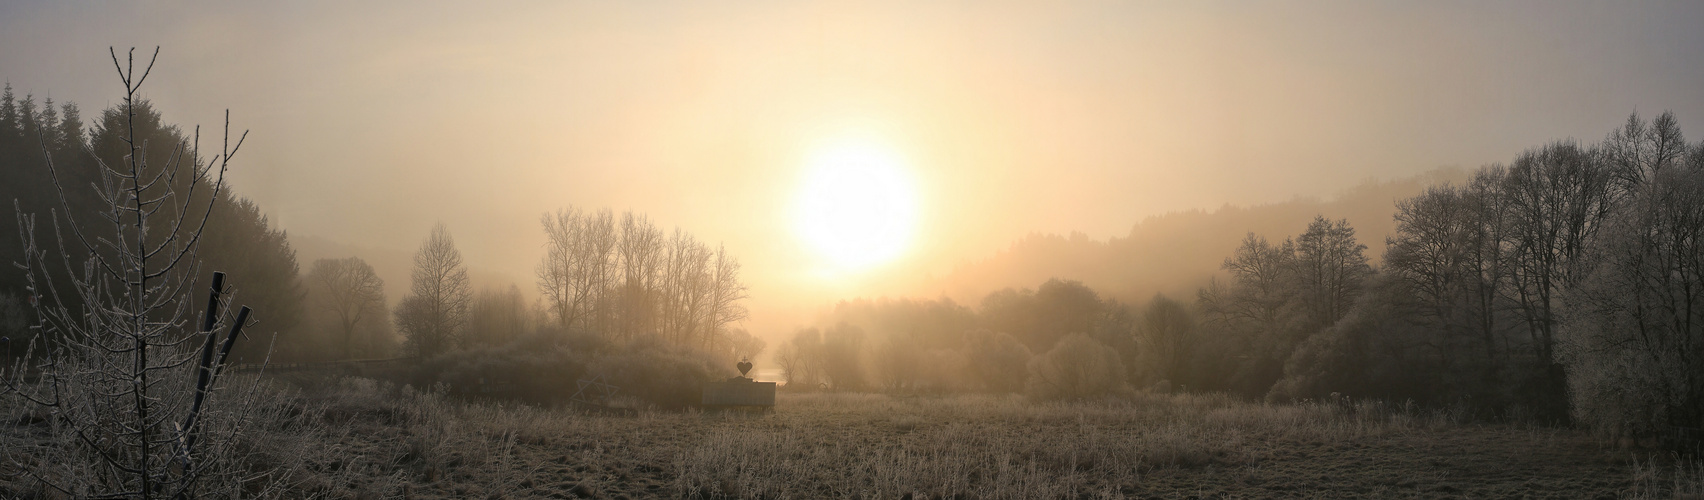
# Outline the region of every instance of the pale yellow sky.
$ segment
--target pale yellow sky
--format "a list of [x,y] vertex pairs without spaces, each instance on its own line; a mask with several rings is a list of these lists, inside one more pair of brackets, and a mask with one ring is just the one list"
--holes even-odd
[[[1689,2],[1312,3],[980,2],[401,2],[22,2],[0,4],[0,75],[19,91],[79,102],[89,115],[118,98],[105,47],[164,47],[147,94],[177,123],[215,125],[227,106],[236,125],[253,131],[232,182],[292,234],[410,253],[437,220],[447,223],[467,258],[487,276],[509,276],[530,291],[543,239],[538,214],[569,205],[641,212],[727,247],[745,263],[755,332],[789,328],[821,303],[856,295],[922,293],[907,283],[989,254],[1032,231],[1118,236],[1143,217],[1167,211],[1331,193],[1371,177],[1400,177],[1445,165],[1478,166],[1559,137],[1595,140],[1632,112],[1676,111],[1686,131],[1704,129],[1704,4]],[[879,137],[905,158],[918,193],[918,238],[903,256],[860,277],[821,278],[821,258],[794,235],[789,213],[813,145],[849,134]],[[393,299],[407,285],[390,280]]]

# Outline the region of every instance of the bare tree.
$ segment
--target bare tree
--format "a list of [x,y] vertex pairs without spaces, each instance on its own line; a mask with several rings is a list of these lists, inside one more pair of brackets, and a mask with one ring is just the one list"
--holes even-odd
[[1464,233],[1467,220],[1462,214],[1467,208],[1459,189],[1452,186],[1434,186],[1415,198],[1398,201],[1396,217],[1397,231],[1385,241],[1389,249],[1385,257],[1387,268],[1421,298],[1421,314],[1436,320],[1444,329],[1453,326],[1450,322],[1464,278],[1463,262],[1466,258]]
[[1501,188],[1507,170],[1498,164],[1479,170],[1462,192],[1465,211],[1461,214],[1466,219],[1463,237],[1464,267],[1466,280],[1464,284],[1470,303],[1464,305],[1489,363],[1487,379],[1495,382],[1500,367],[1510,362],[1507,322],[1500,320],[1504,307],[1499,303],[1503,300],[1509,279],[1510,259],[1509,218],[1504,215],[1509,200]]
[[[353,343],[358,325],[364,320],[384,313],[385,298],[382,281],[370,265],[357,256],[343,259],[321,259],[314,262],[307,276],[310,285],[319,297],[316,307],[331,314],[338,322],[340,347],[345,358],[354,358]],[[381,316],[380,321],[386,320]]]
[[717,351],[726,353],[734,359],[744,359],[755,358],[767,348],[767,342],[760,337],[752,335],[746,330],[740,328],[728,329],[724,336],[720,337],[717,346]]
[[1688,146],[1672,113],[1666,111],[1648,124],[1641,119],[1637,113],[1631,114],[1624,125],[1610,134],[1602,143],[1602,153],[1619,186],[1618,195],[1631,196],[1638,186],[1649,182],[1662,172],[1680,167],[1685,161]]
[[836,390],[860,390],[865,388],[867,381],[865,348],[867,336],[862,328],[844,322],[822,331],[821,340],[814,357],[813,367],[817,369],[816,373],[823,378]]
[[619,337],[626,338],[655,333],[660,295],[664,235],[647,218],[630,212],[623,214],[618,249],[623,281],[619,295]]
[[668,242],[665,259],[664,298],[661,326],[664,336],[677,344],[690,345],[700,342],[700,335],[704,335],[705,315],[709,308],[707,293],[703,293],[710,285],[714,277],[710,268],[712,253],[688,233],[677,228]]
[[804,358],[795,343],[789,342],[781,345],[778,349],[774,359],[781,370],[786,384],[791,385],[797,382],[803,383],[804,377],[800,374]]
[[1387,238],[1386,268],[1391,278],[1402,285],[1404,304],[1414,312],[1410,320],[1436,333],[1413,346],[1437,367],[1430,372],[1441,376],[1447,373],[1451,364],[1460,361],[1456,350],[1470,330],[1463,315],[1469,311],[1468,287],[1472,281],[1468,264],[1474,255],[1470,248],[1472,229],[1477,225],[1469,198],[1456,186],[1434,186],[1418,196],[1397,202],[1396,232]]
[[821,383],[825,376],[823,355],[824,351],[824,340],[822,332],[814,327],[797,331],[791,339],[779,348],[776,358],[783,371],[787,384],[808,387],[814,387]]
[[[223,176],[247,133],[230,143],[228,112],[222,151],[205,159],[200,155],[198,134],[189,144],[175,144],[166,164],[149,164],[148,145],[134,134],[138,90],[149,75],[154,59],[138,74],[133,49],[124,64],[111,54],[126,91],[122,107],[128,116],[123,164],[108,164],[97,155],[100,183],[94,187],[106,207],[101,225],[76,220],[50,153],[43,152],[64,212],[52,215],[60,253],[55,260],[35,240],[36,218],[18,211],[20,234],[26,246],[24,263],[37,334],[18,367],[7,371],[5,396],[20,398],[55,416],[48,432],[59,454],[47,458],[34,449],[0,451],[30,476],[61,495],[73,497],[150,498],[213,495],[197,486],[212,481],[215,488],[233,488],[245,479],[233,464],[234,442],[252,404],[253,389],[243,395],[225,395],[219,385],[221,367],[250,312],[246,306],[233,320],[221,312],[231,296],[221,294],[224,274],[216,273],[202,323],[193,324],[198,267],[197,248],[223,183]],[[26,383],[25,371],[39,374],[40,383]],[[222,328],[232,330],[218,342]]]
[[1287,240],[1280,245],[1273,245],[1263,237],[1249,233],[1234,254],[1223,262],[1222,269],[1231,272],[1230,290],[1218,296],[1220,300],[1208,301],[1210,306],[1217,308],[1217,312],[1233,317],[1256,322],[1272,333],[1276,333],[1282,324],[1285,307],[1289,300],[1286,288],[1289,280],[1287,273],[1291,270],[1294,257],[1294,242]]
[[581,246],[585,256],[581,261],[585,266],[585,288],[590,295],[591,310],[586,314],[586,330],[610,337],[614,318],[614,288],[619,267],[616,260],[617,230],[612,212],[606,208],[587,215],[583,222]]
[[1521,154],[1504,177],[1505,214],[1508,218],[1510,271],[1513,298],[1523,314],[1531,348],[1531,359],[1545,384],[1542,396],[1537,398],[1544,414],[1560,418],[1567,417],[1566,374],[1556,357],[1559,299],[1562,292],[1578,284],[1581,269],[1578,258],[1602,227],[1614,205],[1612,173],[1594,160],[1594,154],[1571,142],[1559,142]]
[[1301,306],[1309,320],[1308,329],[1324,328],[1343,318],[1359,294],[1363,281],[1373,273],[1364,254],[1366,246],[1356,242],[1354,229],[1343,219],[1333,221],[1317,215],[1305,232],[1296,239],[1293,277],[1297,280],[1296,284]]
[[1289,238],[1276,246],[1263,237],[1250,233],[1221,267],[1230,273],[1230,282],[1222,284],[1215,279],[1199,294],[1198,304],[1203,313],[1203,324],[1217,348],[1213,352],[1226,369],[1205,371],[1221,379],[1212,382],[1242,386],[1238,389],[1248,395],[1261,395],[1281,375],[1283,363],[1299,340],[1294,327],[1296,312],[1292,288],[1296,245]]
[[711,270],[713,274],[708,289],[708,310],[705,316],[706,322],[704,329],[707,335],[707,343],[727,333],[724,329],[729,325],[745,320],[749,311],[740,302],[747,298],[747,288],[739,279],[740,263],[728,255],[724,247],[719,246],[715,252]]
[[1678,168],[1655,172],[1625,210],[1619,210],[1603,238],[1598,238],[1584,259],[1593,266],[1583,283],[1567,293],[1569,307],[1564,317],[1559,361],[1568,365],[1574,417],[1598,430],[1617,435],[1679,437],[1665,431],[1692,428],[1704,419],[1704,168],[1682,170]]
[[458,342],[466,324],[468,311],[472,298],[469,282],[461,257],[445,224],[438,223],[416,255],[412,278],[411,294],[402,300],[396,312],[398,327],[407,338],[410,350],[422,358],[434,356],[443,352]]
[[576,249],[580,238],[581,224],[579,211],[571,207],[540,217],[547,237],[546,252],[536,272],[539,279],[539,289],[547,303],[551,315],[561,327],[568,328],[577,323],[589,297],[583,286],[578,272],[582,267],[579,261],[583,256]]

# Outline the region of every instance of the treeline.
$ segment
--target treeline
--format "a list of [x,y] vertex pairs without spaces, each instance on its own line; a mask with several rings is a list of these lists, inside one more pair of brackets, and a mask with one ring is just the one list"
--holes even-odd
[[[40,230],[55,233],[37,235],[42,241],[76,237],[70,230],[72,220],[86,228],[108,223],[111,213],[100,168],[122,165],[130,149],[123,137],[130,126],[141,149],[142,161],[156,169],[173,164],[203,164],[203,150],[218,150],[219,144],[199,144],[198,131],[185,131],[163,121],[160,113],[144,100],[136,103],[134,121],[127,120],[122,105],[103,110],[92,124],[84,124],[80,109],[73,103],[58,104],[47,98],[39,103],[30,94],[19,99],[8,84],[0,94],[0,168],[6,182],[0,182],[0,198],[9,213],[16,206],[19,216],[34,214]],[[214,192],[211,180],[218,172],[184,170],[181,174],[160,180],[182,195],[171,208],[154,212],[148,222],[156,228],[170,228],[180,213],[198,214],[211,204],[212,209],[197,251],[204,279],[215,269],[231,274],[238,303],[254,307],[257,324],[250,332],[290,332],[296,329],[304,312],[298,266],[284,232],[272,226],[258,206],[227,188]],[[12,339],[15,346],[26,344],[33,334],[28,308],[37,295],[26,289],[25,273],[11,265],[24,260],[17,217],[6,217],[0,236],[0,316],[0,335]],[[237,358],[258,359],[267,348],[265,342],[242,342],[235,351]],[[81,307],[73,293],[64,297],[72,308]],[[22,346],[3,355],[20,355]],[[80,266],[81,256],[72,256],[73,265]]]
[[[697,404],[700,382],[731,374],[737,359],[762,353],[765,342],[731,325],[744,318],[745,287],[739,278],[739,262],[720,248],[714,251],[678,228],[668,239],[643,216],[625,212],[618,227],[611,211],[584,212],[571,208],[543,216],[542,223],[549,240],[537,271],[542,299],[535,307],[525,304],[517,287],[472,292],[461,257],[447,229],[440,223],[416,253],[409,294],[401,300],[394,314],[405,352],[423,361],[409,377],[420,386],[444,386],[457,395],[514,399],[546,404],[562,403],[576,390],[578,380],[597,376],[645,404],[674,408]],[[337,294],[373,304],[371,312],[381,313],[382,298],[345,284],[346,293]],[[348,283],[379,283],[371,268],[359,262],[358,273],[366,278]],[[353,300],[344,300],[344,310],[357,310]]]
[[1619,434],[1697,435],[1704,413],[1704,182],[1704,143],[1687,144],[1671,114],[1646,122],[1635,115],[1600,143],[1557,142],[1523,152],[1511,164],[1483,167],[1462,182],[1445,182],[1397,203],[1394,230],[1384,243],[1384,263],[1375,263],[1347,220],[1318,217],[1301,233],[1276,242],[1251,233],[1223,263],[1224,280],[1215,279],[1187,304],[1159,295],[1139,307],[1108,300],[1079,282],[1052,280],[1035,290],[1003,290],[986,296],[975,310],[949,301],[844,301],[815,328],[801,330],[779,348],[777,360],[793,383],[840,388],[1027,391],[1042,398],[1114,392],[1136,388],[1227,392],[1276,401],[1346,397],[1371,397],[1469,409],[1483,416],[1578,422]]
[[[720,360],[757,355],[764,343],[734,325],[745,318],[746,287],[739,279],[739,261],[719,247],[712,248],[679,229],[666,234],[642,215],[568,209],[544,216],[543,227],[551,242],[538,268],[538,286],[545,300],[529,302],[515,285],[473,291],[460,255],[446,227],[435,227],[421,247],[404,293],[391,292],[370,265],[359,257],[318,260],[301,269],[285,232],[272,225],[259,207],[226,186],[213,190],[219,171],[187,172],[169,179],[187,207],[213,207],[196,250],[202,279],[216,270],[227,272],[235,303],[253,308],[248,337],[238,343],[233,360],[302,362],[406,356],[432,358],[455,352],[483,352],[524,341],[533,346],[564,344],[563,338],[576,337],[611,353],[638,344],[680,347],[679,357],[710,353]],[[42,229],[69,228],[69,218],[85,226],[101,223],[112,207],[100,184],[102,165],[120,165],[130,150],[122,138],[127,128],[133,128],[145,162],[156,167],[173,163],[198,164],[204,160],[196,132],[170,125],[150,103],[138,100],[131,121],[120,106],[104,110],[92,125],[85,124],[76,104],[18,98],[8,85],[0,96],[0,199],[17,206],[19,215],[35,214]],[[0,273],[0,333],[14,348],[0,356],[20,355],[32,337],[31,299],[22,273],[8,265]],[[0,263],[22,262],[23,245],[14,219],[8,217],[7,231],[0,231]],[[165,210],[151,215],[150,225],[170,228],[177,213]],[[66,261],[77,267],[82,258],[69,254]]]
[[1704,143],[1688,144],[1671,113],[1647,123],[1635,115],[1596,145],[1562,141],[1525,151],[1510,164],[1485,167],[1462,185],[1443,185],[1398,203],[1397,231],[1390,237],[1383,272],[1366,282],[1354,309],[1340,321],[1301,340],[1285,367],[1285,380],[1274,391],[1284,397],[1316,397],[1328,391],[1443,402],[1460,401],[1485,408],[1530,412],[1548,419],[1578,418],[1581,423],[1620,434],[1681,433],[1696,441],[1704,413],[1704,270]]
[[[628,212],[618,220],[610,210],[586,212],[571,208],[545,215],[541,220],[548,242],[536,272],[542,298],[536,306],[526,304],[517,287],[472,291],[463,260],[446,226],[437,224],[415,255],[409,294],[400,300],[394,315],[407,354],[428,359],[455,348],[468,349],[505,344],[527,335],[590,336],[611,344],[651,342],[751,356],[761,350],[761,342],[730,326],[745,318],[746,286],[739,279],[740,263],[722,248],[712,249],[678,228],[668,238],[644,216]],[[371,267],[357,258],[317,261],[309,280],[329,299],[319,304],[338,317],[345,344],[350,342],[363,314],[382,322],[383,284]]]

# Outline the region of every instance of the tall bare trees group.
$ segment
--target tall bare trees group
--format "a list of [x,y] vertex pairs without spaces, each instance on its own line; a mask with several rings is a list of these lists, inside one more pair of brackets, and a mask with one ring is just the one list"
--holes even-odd
[[618,340],[652,336],[677,344],[711,349],[727,331],[727,326],[744,319],[747,313],[741,302],[748,295],[739,277],[740,264],[721,247],[712,249],[679,228],[667,235],[643,216],[625,212],[618,220],[610,210],[590,212],[570,208],[542,216],[541,223],[547,235],[546,254],[537,269],[539,288],[551,319],[569,331],[587,332]]
[[1704,440],[1700,422],[1704,422],[1704,141],[1688,147],[1672,115],[1665,113],[1646,126],[1635,114],[1622,129],[1609,136],[1600,150],[1601,160],[1617,179],[1609,194],[1616,201],[1596,237],[1588,240],[1566,275],[1570,278],[1560,300],[1566,307],[1559,316],[1557,362],[1566,368],[1575,417],[1590,425],[1622,434],[1647,435],[1678,429],[1689,432],[1693,444]]
[[1704,280],[1697,267],[1704,262],[1704,219],[1698,193],[1704,192],[1704,143],[1688,146],[1670,113],[1648,123],[1635,115],[1600,143],[1588,147],[1572,141],[1552,143],[1520,154],[1511,165],[1485,167],[1463,186],[1440,186],[1398,205],[1397,232],[1390,238],[1386,264],[1396,313],[1418,329],[1399,343],[1389,334],[1371,340],[1410,347],[1403,356],[1448,391],[1498,405],[1522,405],[1554,418],[1579,417],[1590,423],[1653,429],[1664,426],[1694,427],[1704,411],[1704,392],[1698,388],[1704,365]]

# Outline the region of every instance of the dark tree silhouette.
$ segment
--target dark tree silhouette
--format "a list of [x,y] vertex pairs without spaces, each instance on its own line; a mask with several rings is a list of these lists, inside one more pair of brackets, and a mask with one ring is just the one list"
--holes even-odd
[[428,358],[441,354],[458,343],[463,333],[472,299],[468,277],[460,255],[446,226],[438,223],[415,256],[410,295],[402,299],[395,313],[398,328],[406,338],[409,351],[422,358]]
[[306,279],[317,296],[315,307],[330,314],[337,322],[338,346],[344,358],[355,358],[354,342],[358,326],[364,321],[388,321],[383,315],[385,303],[384,284],[370,265],[357,256],[343,259],[321,259],[314,262],[307,275]]

